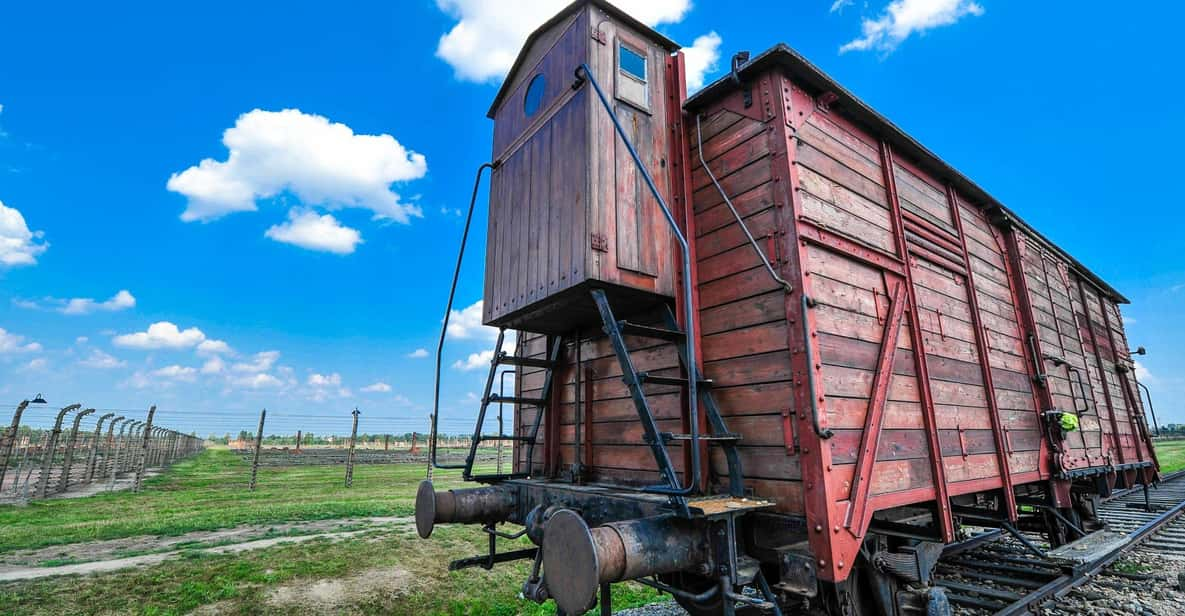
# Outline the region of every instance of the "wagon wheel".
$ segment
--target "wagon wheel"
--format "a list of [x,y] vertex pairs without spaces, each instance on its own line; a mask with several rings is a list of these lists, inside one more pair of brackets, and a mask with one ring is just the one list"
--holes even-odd
[[[661,581],[677,589],[696,594],[702,593],[717,585],[716,581],[697,575],[685,573],[674,573],[660,576]],[[721,597],[718,593],[705,602],[695,602],[678,596],[674,597],[676,602],[692,616],[720,616],[723,612],[723,605]]]

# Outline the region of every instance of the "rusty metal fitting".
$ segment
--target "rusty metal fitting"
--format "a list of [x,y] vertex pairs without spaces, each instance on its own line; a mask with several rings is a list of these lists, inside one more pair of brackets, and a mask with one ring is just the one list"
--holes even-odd
[[707,560],[707,542],[702,530],[686,520],[665,516],[610,523],[591,529],[579,515],[569,509],[554,513],[547,521],[543,541],[543,570],[548,590],[563,613],[580,614],[593,606],[601,584],[635,579],[652,575],[675,572],[698,566]]
[[420,483],[417,493],[415,513],[417,532],[423,538],[429,538],[436,523],[495,523],[507,521],[514,511],[516,503],[515,492],[502,486],[496,486],[436,492],[430,480],[425,480]]

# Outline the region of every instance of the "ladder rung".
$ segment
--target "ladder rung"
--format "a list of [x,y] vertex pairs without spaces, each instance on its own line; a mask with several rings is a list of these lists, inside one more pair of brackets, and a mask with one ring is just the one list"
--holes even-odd
[[490,434],[488,435],[482,435],[478,438],[479,442],[504,440],[506,441],[530,442],[532,437],[521,435],[498,435]]
[[[741,435],[734,433],[726,433],[724,434],[700,434],[698,439],[706,441],[720,441],[725,442],[730,441],[735,442],[741,440]],[[673,433],[663,433],[662,435],[665,440],[674,441],[682,441],[691,440],[691,434]]]
[[[641,371],[638,375],[639,380],[643,382],[668,385],[685,386],[689,380],[680,376],[670,376],[656,375]],[[713,382],[709,379],[700,378],[696,383],[701,387],[710,387]]]
[[503,355],[498,357],[498,363],[506,365],[511,365],[524,367],[547,368],[553,368],[555,363],[547,359],[539,358],[533,358],[507,355]]
[[624,335],[631,335],[678,342],[685,339],[685,333],[681,331],[642,325],[623,320],[618,322],[618,326]]
[[543,406],[547,405],[547,400],[539,398],[531,398],[516,396],[502,396],[497,394],[493,394],[487,399],[490,404],[500,403],[519,404],[538,406]]
[[689,381],[685,378],[677,376],[670,376],[654,375],[646,372],[638,373],[638,379],[642,382],[665,385],[684,386]]

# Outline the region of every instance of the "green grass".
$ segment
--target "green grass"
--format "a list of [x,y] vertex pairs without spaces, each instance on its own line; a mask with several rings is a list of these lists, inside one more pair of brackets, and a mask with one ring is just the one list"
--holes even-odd
[[[212,530],[246,524],[261,524],[349,517],[411,515],[414,510],[415,489],[425,470],[422,465],[360,465],[355,468],[353,488],[343,486],[344,466],[323,466],[259,468],[256,492],[248,492],[249,466],[228,449],[213,449],[174,466],[169,473],[146,480],[145,492],[135,495],[124,492],[105,493],[85,498],[35,501],[23,506],[0,506],[0,552],[62,544],[145,535],[179,535],[191,531]],[[444,474],[444,484],[457,481]]]
[[[324,612],[328,607],[277,605],[270,600],[277,585],[301,589],[319,580],[366,579],[383,572],[404,571],[409,582],[352,594],[330,611],[361,614],[554,615],[554,603],[540,606],[517,597],[529,570],[529,562],[503,564],[488,572],[478,568],[448,573],[448,561],[485,552],[485,536],[472,526],[439,526],[430,541],[420,540],[409,524],[382,528],[342,540],[317,539],[234,554],[212,554],[196,549],[224,542],[185,541],[172,547],[182,550],[183,557],[144,568],[87,576],[67,576],[0,585],[0,614],[80,614],[84,613],[181,614],[215,602],[220,612],[238,614]],[[172,535],[237,526],[367,516],[401,516],[413,513],[415,489],[425,470],[421,464],[356,466],[352,489],[343,487],[343,466],[260,468],[256,492],[246,491],[250,467],[226,449],[214,449],[174,466],[167,474],[149,480],[143,493],[118,492],[82,498],[35,502],[25,506],[0,506],[0,553],[83,541],[154,535]],[[624,608],[654,602],[658,593],[641,585],[619,584],[614,589],[615,607]],[[454,472],[436,475],[440,488],[461,485]],[[66,558],[56,558],[40,564],[56,567],[76,562]],[[269,536],[293,533],[273,529]],[[127,550],[119,556],[150,551]],[[524,546],[500,545],[502,551]]]
[[1155,446],[1162,473],[1168,473],[1180,470],[1185,469],[1185,440],[1168,440],[1164,441],[1156,441]]

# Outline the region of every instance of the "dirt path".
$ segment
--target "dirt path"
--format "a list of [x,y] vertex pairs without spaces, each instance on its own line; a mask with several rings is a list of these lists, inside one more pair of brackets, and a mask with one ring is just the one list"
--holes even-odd
[[[215,531],[194,532],[175,537],[134,537],[116,540],[59,546],[17,554],[5,555],[0,563],[0,582],[28,580],[61,575],[82,575],[107,572],[130,567],[153,565],[195,551],[211,554],[225,554],[265,548],[282,543],[298,543],[318,538],[339,539],[376,531],[410,527],[413,521],[412,517],[374,517],[354,519],[341,519],[262,526],[245,526]],[[54,566],[39,566],[45,562],[55,560],[86,561]],[[120,556],[129,552],[142,552],[138,555]]]

